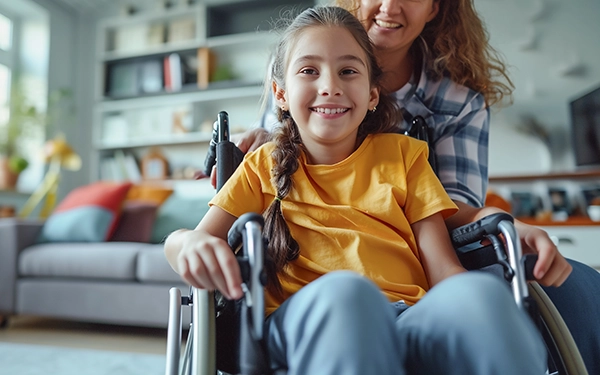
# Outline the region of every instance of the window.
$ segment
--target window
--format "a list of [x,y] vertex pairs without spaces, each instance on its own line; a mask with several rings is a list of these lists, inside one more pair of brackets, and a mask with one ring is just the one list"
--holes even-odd
[[12,46],[12,31],[13,25],[12,20],[3,14],[0,14],[0,50],[9,51]]
[[13,21],[7,16],[1,13],[0,14],[0,127],[2,127],[8,122],[9,114],[9,102],[13,61],[14,60],[12,48],[13,44]]

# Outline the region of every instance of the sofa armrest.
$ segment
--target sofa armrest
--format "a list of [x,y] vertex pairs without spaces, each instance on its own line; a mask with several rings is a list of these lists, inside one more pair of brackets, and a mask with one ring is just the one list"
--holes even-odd
[[16,280],[18,276],[17,264],[20,251],[36,243],[36,241],[43,225],[43,221],[34,219],[1,218],[0,221],[0,314],[10,314],[14,313],[15,307],[15,294]]

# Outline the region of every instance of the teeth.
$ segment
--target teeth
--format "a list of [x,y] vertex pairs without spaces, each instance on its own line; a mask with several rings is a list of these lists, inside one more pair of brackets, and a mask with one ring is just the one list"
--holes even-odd
[[382,27],[389,28],[397,28],[403,25],[396,23],[392,23],[380,20],[375,20],[375,23],[380,26]]
[[343,113],[347,111],[347,109],[341,108],[315,108],[314,110],[317,112],[321,113],[330,114],[334,114]]

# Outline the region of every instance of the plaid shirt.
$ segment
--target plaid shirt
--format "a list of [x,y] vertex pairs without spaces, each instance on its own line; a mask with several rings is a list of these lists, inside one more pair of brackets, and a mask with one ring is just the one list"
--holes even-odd
[[[414,116],[422,116],[433,133],[429,143],[436,155],[438,176],[451,199],[477,207],[483,206],[488,183],[488,153],[490,112],[482,95],[445,77],[437,81],[429,79],[423,69],[419,81],[416,85],[414,77],[403,87],[392,95],[401,106],[403,114],[402,129],[407,129]],[[275,112],[271,109],[263,114],[261,125],[270,130],[277,122]],[[273,100],[267,108],[275,108]]]

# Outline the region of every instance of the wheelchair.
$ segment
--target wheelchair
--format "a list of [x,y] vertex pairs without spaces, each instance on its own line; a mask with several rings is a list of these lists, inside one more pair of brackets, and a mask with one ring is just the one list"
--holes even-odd
[[[189,296],[183,296],[178,288],[170,289],[169,316],[165,375],[189,375],[242,374],[247,375],[274,374],[269,368],[266,349],[262,341],[264,314],[264,286],[266,282],[263,270],[264,244],[262,235],[263,219],[260,214],[248,213],[239,217],[228,234],[228,243],[236,253],[242,274],[244,296],[238,301],[227,301],[219,293],[191,288]],[[587,375],[587,371],[581,356],[567,327],[556,309],[541,287],[533,279],[532,273],[537,255],[522,255],[519,238],[510,215],[502,213],[488,216],[476,222],[455,229],[449,234],[461,262],[467,270],[482,270],[494,273],[510,282],[516,305],[526,311],[540,331],[548,352],[548,375]],[[243,154],[229,139],[228,117],[226,112],[220,112],[213,128],[213,137],[205,163],[205,174],[210,175],[212,167],[217,159],[217,190],[221,188],[243,158]],[[429,130],[421,116],[416,116],[406,134],[428,142]],[[182,354],[182,306],[192,307],[192,316],[185,347]],[[430,158],[433,167],[436,160]],[[286,372],[277,372],[276,375],[282,375]]]

